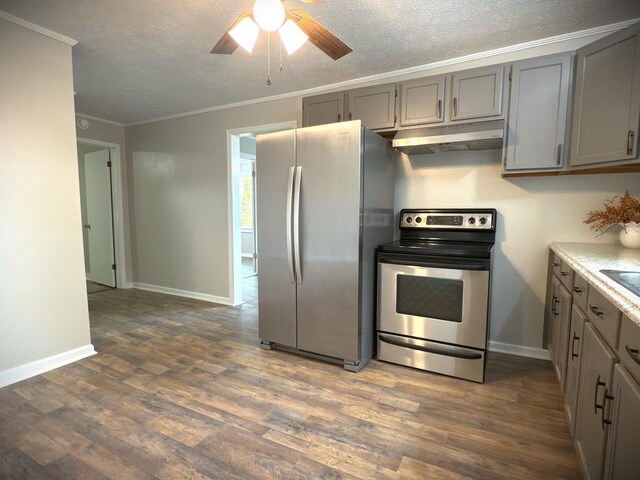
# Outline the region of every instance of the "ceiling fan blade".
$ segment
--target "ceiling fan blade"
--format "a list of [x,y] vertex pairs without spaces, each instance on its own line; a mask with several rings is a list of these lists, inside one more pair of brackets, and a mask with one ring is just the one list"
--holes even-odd
[[232,54],[238,48],[239,44],[233,39],[229,33],[241,20],[250,15],[247,11],[238,17],[224,34],[213,48],[210,53],[213,54]]
[[304,3],[316,3],[320,0],[300,0]]
[[288,18],[295,22],[309,37],[309,41],[334,60],[337,60],[351,52],[352,49],[312,17],[302,10],[292,10],[287,13]]

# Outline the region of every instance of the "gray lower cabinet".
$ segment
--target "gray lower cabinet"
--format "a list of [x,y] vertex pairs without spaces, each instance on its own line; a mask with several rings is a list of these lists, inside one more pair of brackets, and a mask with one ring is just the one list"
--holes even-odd
[[491,117],[497,117],[502,115],[502,104],[504,76],[504,65],[497,65],[454,73],[451,77],[452,92],[451,97],[451,112],[450,119],[454,121]]
[[570,429],[572,436],[575,435],[576,414],[576,410],[578,395],[580,368],[582,353],[582,341],[584,334],[584,327],[587,319],[584,313],[575,305],[572,307],[571,326],[569,337],[565,386],[564,395],[564,406]]
[[640,478],[640,456],[637,451],[640,444],[640,386],[622,365],[616,365],[613,376],[613,384],[611,390],[606,392],[606,404],[603,409],[603,427],[609,421],[604,473],[604,480],[623,480]]
[[557,286],[557,300],[554,315],[554,322],[552,332],[553,355],[552,359],[555,367],[556,375],[559,381],[561,389],[564,393],[565,386],[567,363],[567,359],[571,318],[572,298],[570,293],[565,286],[561,284]]
[[338,92],[303,98],[303,127],[334,123],[342,121],[344,112],[344,92]]
[[511,76],[504,165],[504,171],[544,170],[559,170],[564,168],[566,152],[565,143],[569,97],[572,58],[569,54],[528,60],[514,63],[511,68]]
[[613,368],[617,358],[591,324],[587,323],[584,329],[584,337],[582,347],[582,358],[580,375],[575,437],[577,454],[586,480],[598,480],[603,478],[604,460],[608,425],[603,422],[603,406],[606,390],[611,391],[612,385]]
[[348,91],[347,96],[348,120],[361,120],[363,125],[372,130],[394,128],[396,123],[396,100],[397,92],[395,84],[389,84]]
[[442,75],[402,83],[400,86],[400,112],[399,125],[403,127],[426,124],[439,123],[444,121],[446,77]]
[[571,167],[605,164],[616,162],[626,163],[638,158],[638,129],[640,118],[640,24],[636,24],[588,45],[578,50],[572,124],[572,136],[570,152],[570,163]]

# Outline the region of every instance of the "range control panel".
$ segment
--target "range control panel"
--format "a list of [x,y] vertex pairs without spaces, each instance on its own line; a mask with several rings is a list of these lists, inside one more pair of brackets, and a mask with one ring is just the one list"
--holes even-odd
[[493,229],[495,223],[493,211],[481,212],[468,212],[442,213],[411,211],[401,211],[400,228],[433,229],[476,229],[489,230]]

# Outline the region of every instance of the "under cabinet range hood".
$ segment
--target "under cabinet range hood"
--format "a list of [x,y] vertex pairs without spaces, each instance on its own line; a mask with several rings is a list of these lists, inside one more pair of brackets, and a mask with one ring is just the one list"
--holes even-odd
[[487,150],[502,148],[504,132],[504,120],[489,121],[465,124],[409,129],[398,131],[392,141],[392,147],[404,153],[411,154],[425,154],[448,151]]

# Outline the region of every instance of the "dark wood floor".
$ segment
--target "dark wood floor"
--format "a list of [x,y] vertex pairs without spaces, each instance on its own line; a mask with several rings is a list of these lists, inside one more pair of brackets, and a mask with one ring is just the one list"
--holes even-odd
[[577,461],[562,410],[561,397],[550,363],[497,354],[489,356],[488,383],[481,385],[374,361],[359,374],[345,372],[341,367],[281,352],[257,348],[255,277],[246,280],[249,302],[238,309],[137,290],[112,290],[89,295],[92,336],[98,355],[0,390],[0,479],[120,479],[281,479],[305,478],[416,479],[580,479]]

